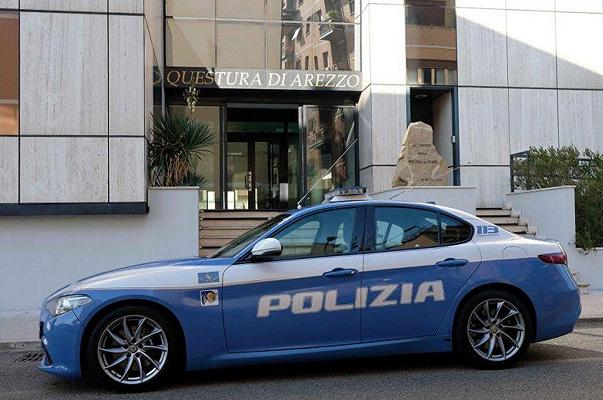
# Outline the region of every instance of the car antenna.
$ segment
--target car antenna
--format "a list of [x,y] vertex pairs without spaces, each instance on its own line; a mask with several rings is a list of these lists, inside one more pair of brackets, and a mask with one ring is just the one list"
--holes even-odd
[[325,176],[327,176],[334,167],[352,147],[359,141],[357,137],[346,149],[332,164],[324,174],[318,179],[316,181],[304,195],[300,199],[297,203],[297,209],[301,209],[303,208],[301,204],[311,192]]

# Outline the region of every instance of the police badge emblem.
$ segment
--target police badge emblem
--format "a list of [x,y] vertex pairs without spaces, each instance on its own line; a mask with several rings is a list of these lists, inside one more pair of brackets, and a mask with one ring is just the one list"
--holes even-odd
[[200,292],[201,304],[201,306],[210,306],[217,305],[219,304],[218,291],[219,290],[205,290]]

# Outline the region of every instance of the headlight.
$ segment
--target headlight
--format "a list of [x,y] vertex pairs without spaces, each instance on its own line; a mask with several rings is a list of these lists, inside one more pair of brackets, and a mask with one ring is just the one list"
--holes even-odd
[[68,295],[66,296],[59,297],[50,301],[46,304],[46,308],[52,316],[57,316],[89,303],[93,300],[89,297],[84,295]]

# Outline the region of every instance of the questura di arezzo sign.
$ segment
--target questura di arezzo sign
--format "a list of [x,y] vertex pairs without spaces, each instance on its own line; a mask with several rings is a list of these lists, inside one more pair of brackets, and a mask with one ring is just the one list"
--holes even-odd
[[245,70],[230,70],[199,68],[188,68],[170,67],[165,70],[165,87],[188,87],[193,86],[203,88],[236,89],[265,89],[288,90],[306,90],[311,89],[348,91],[361,90],[361,76],[359,72],[341,71],[326,71],[322,72],[308,71],[295,71]]

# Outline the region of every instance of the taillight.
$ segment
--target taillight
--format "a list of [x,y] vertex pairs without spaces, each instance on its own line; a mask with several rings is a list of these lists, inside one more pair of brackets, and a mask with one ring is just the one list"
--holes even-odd
[[546,263],[567,265],[567,254],[564,252],[561,252],[557,253],[543,254],[538,256],[539,258],[540,259]]

